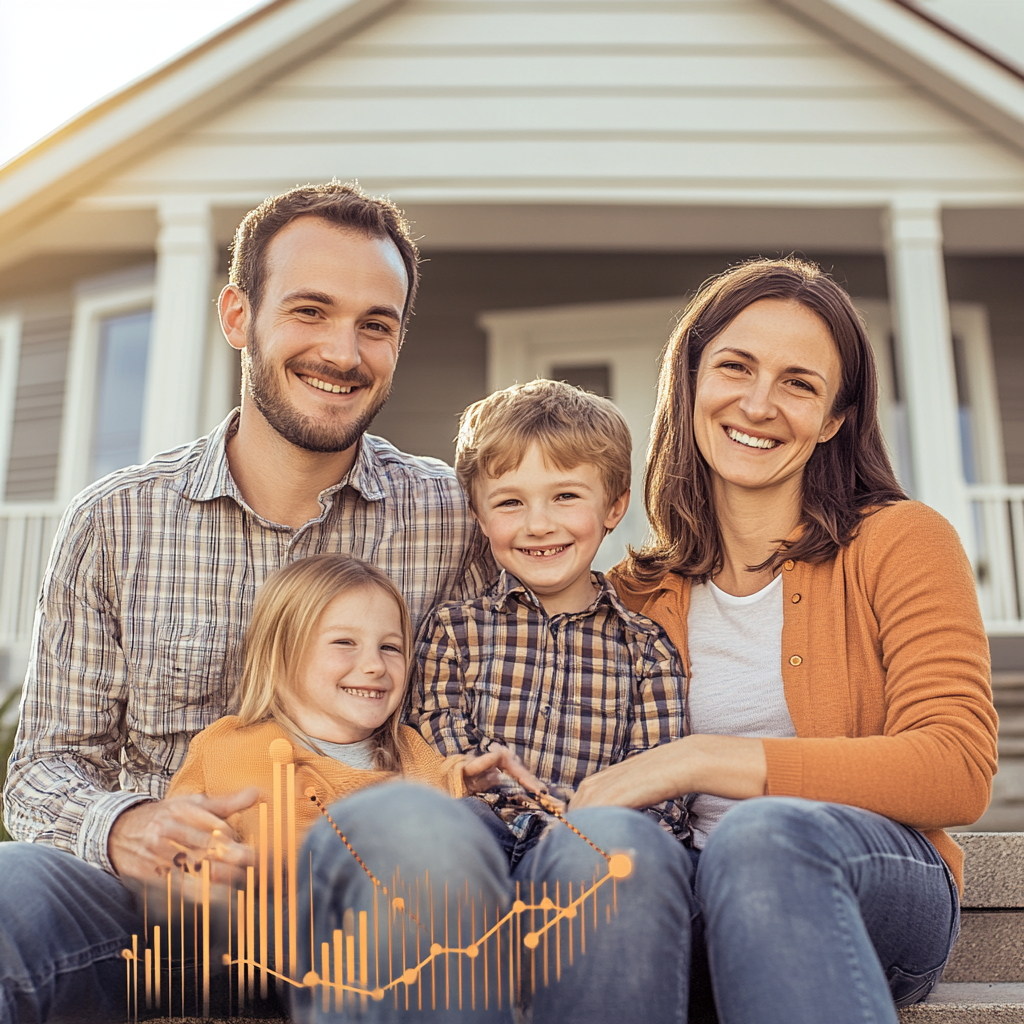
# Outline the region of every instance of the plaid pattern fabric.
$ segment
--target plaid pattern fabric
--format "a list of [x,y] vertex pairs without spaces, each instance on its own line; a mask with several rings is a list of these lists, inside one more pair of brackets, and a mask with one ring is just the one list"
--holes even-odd
[[58,846],[110,871],[106,842],[113,820],[131,804],[164,794],[171,776],[183,762],[190,737],[227,713],[241,670],[243,640],[258,585],[276,568],[315,553],[345,551],[373,562],[391,576],[408,599],[415,625],[437,601],[480,591],[496,576],[495,567],[478,543],[476,529],[452,470],[441,461],[405,455],[381,439],[366,434],[347,478],[320,494],[322,514],[297,530],[264,520],[248,508],[229,473],[224,444],[238,426],[235,412],[207,437],[101,479],[76,498],[62,518],[43,583],[16,742],[5,794],[6,824],[16,838]]
[[[485,749],[494,741],[511,748],[554,793],[574,790],[586,776],[642,750],[681,737],[685,728],[682,661],[664,631],[654,622],[625,608],[611,584],[599,572],[591,575],[601,592],[585,612],[547,617],[535,596],[512,575],[502,570],[497,582],[480,598],[439,605],[429,617],[420,634],[411,690],[409,721],[445,755]],[[509,783],[493,803],[503,818],[512,825],[530,803],[519,786]],[[682,799],[653,809],[664,826],[677,835],[688,833]]]

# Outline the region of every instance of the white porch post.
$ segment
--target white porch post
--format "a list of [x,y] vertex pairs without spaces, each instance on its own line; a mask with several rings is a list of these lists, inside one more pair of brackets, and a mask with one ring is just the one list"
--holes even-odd
[[886,215],[890,295],[902,369],[902,380],[908,411],[916,497],[937,510],[953,524],[973,562],[975,542],[962,466],[958,402],[942,245],[941,208],[932,196],[896,196]]
[[158,211],[160,228],[157,243],[157,265],[153,325],[148,362],[140,455],[144,459],[159,451],[193,440],[199,432],[213,256],[212,218],[208,201],[202,197],[177,196],[162,198]]

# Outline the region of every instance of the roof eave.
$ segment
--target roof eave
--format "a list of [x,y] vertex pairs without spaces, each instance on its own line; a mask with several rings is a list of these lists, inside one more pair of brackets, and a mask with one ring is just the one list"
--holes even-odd
[[0,168],[0,240],[82,194],[102,176],[140,156],[173,133],[231,103],[260,83],[405,0],[274,0],[87,110]]
[[1024,150],[1024,78],[1016,69],[902,0],[772,0],[878,60],[889,68],[916,82],[934,95],[1011,144],[1017,151]]

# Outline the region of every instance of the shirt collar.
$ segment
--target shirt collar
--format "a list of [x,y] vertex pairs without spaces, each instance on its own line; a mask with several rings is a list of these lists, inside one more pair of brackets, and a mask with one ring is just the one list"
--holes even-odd
[[[227,496],[244,506],[244,499],[230,473],[225,446],[238,430],[240,410],[236,408],[208,435],[190,480],[184,489],[185,497],[195,501],[208,501]],[[384,470],[378,455],[378,439],[370,435],[363,435],[359,441],[355,460],[350,470],[338,483],[327,488],[319,495],[322,499],[335,494],[347,485],[353,487],[367,501],[384,500]]]
[[[509,598],[516,597],[539,611],[543,610],[541,603],[535,594],[515,576],[503,568],[491,589],[490,594],[494,602],[493,608],[497,611],[507,611]],[[590,606],[586,609],[573,615],[584,616],[592,614],[605,605],[609,605],[622,617],[628,620],[633,618],[632,613],[622,604],[611,582],[600,572],[591,570],[591,579],[598,586],[599,590]]]

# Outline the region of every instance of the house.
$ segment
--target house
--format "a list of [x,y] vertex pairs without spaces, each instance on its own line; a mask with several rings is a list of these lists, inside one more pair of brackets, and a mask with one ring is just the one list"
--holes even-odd
[[[208,431],[237,402],[238,358],[219,337],[212,301],[226,279],[228,243],[240,216],[267,195],[306,181],[356,178],[370,191],[390,194],[413,219],[426,261],[420,300],[390,402],[373,428],[409,451],[450,459],[457,414],[490,389],[539,374],[563,377],[614,397],[634,428],[639,482],[660,349],[686,296],[708,275],[749,256],[801,252],[830,268],[858,300],[880,361],[883,429],[904,483],[954,522],[972,558],[997,670],[1024,670],[1024,75],[900,0],[274,0],[80,115],[0,170],[0,679],[12,686],[22,677],[39,580],[57,519],[70,497],[91,479]],[[608,564],[645,530],[638,501],[603,557]]]

